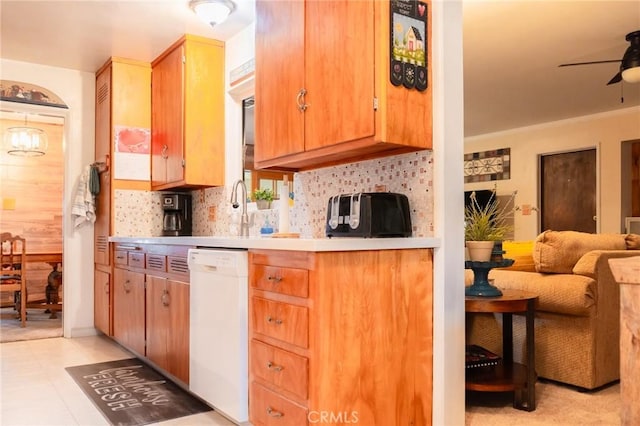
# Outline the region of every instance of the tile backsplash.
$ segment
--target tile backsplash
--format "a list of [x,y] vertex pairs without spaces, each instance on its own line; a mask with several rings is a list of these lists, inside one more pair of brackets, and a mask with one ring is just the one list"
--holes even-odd
[[414,237],[428,237],[433,235],[433,188],[432,151],[420,151],[411,153],[331,167],[296,174],[294,178],[295,204],[290,214],[292,231],[300,232],[301,236],[319,238],[325,236],[325,225],[328,200],[332,195],[360,192],[375,192],[377,186],[384,186],[386,191],[405,194],[409,200]]
[[[433,237],[433,157],[431,151],[425,150],[411,153],[296,173],[294,177],[294,204],[290,211],[290,232],[298,232],[303,238],[321,238],[325,236],[326,209],[329,198],[334,195],[358,192],[374,192],[381,186],[386,191],[406,194],[409,200],[414,237]],[[149,191],[115,190],[115,235],[141,237],[162,235],[162,214],[160,193]],[[233,209],[230,202],[231,185],[192,191],[193,213],[193,236],[237,236],[241,209]],[[254,203],[249,203],[250,236],[258,236],[260,228],[266,223],[276,228],[278,224],[278,209],[257,210]]]
[[116,190],[114,194],[115,217],[114,226],[114,236],[137,237],[162,236],[162,226],[163,214],[161,206],[161,197],[160,192],[132,190]]

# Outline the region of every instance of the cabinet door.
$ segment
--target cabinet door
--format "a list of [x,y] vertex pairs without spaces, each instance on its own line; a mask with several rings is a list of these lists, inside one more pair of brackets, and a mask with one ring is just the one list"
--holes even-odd
[[[95,157],[97,161],[104,161],[106,157],[110,156],[111,142],[111,85],[112,67],[108,66],[96,78],[96,100],[95,139]],[[110,234],[110,194],[111,190],[110,179],[110,174],[108,171],[100,174],[100,190],[96,201],[96,220],[94,224],[94,262],[103,265],[110,265],[108,238]]]
[[110,336],[110,274],[99,270],[94,270],[94,322],[96,329]]
[[176,281],[165,278],[148,275],[147,280],[148,285],[147,292],[147,357],[157,365],[187,384],[189,379],[189,284],[182,282]]
[[306,102],[309,106],[305,112],[305,151],[311,150],[375,135],[374,118],[374,1],[332,0],[330,1],[305,1],[305,63],[304,67],[305,73]]
[[225,53],[224,44],[214,40],[195,40],[187,39],[184,45],[186,61],[184,68],[184,154],[186,160],[184,170],[185,184],[203,186],[224,185],[225,155]]
[[184,49],[182,44],[164,56],[162,60],[154,64],[152,74],[152,187],[183,180],[183,144],[184,136],[183,132],[184,108],[183,65]]
[[298,94],[304,87],[304,33],[305,3],[300,1],[257,0],[256,5],[256,34],[255,59],[256,63],[255,86],[255,161],[258,162],[304,151],[304,113],[298,109],[296,101]]
[[144,274],[130,271],[120,268],[114,268],[114,297],[113,302],[114,306],[113,319],[113,336],[118,342],[142,356],[145,356],[145,289]]

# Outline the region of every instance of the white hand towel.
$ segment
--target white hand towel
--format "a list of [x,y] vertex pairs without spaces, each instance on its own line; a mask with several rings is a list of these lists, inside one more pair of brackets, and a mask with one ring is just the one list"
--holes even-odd
[[85,222],[94,223],[96,218],[95,211],[95,198],[92,194],[89,187],[90,175],[90,166],[86,166],[82,174],[80,175],[72,208],[71,213],[74,220],[74,225],[76,228],[82,226]]

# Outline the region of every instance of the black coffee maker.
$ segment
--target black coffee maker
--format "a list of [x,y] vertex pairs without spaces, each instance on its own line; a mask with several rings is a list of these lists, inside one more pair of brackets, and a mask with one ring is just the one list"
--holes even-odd
[[163,218],[163,227],[162,236],[190,236],[192,233],[192,202],[191,195],[179,193],[162,194],[162,208],[164,213]]

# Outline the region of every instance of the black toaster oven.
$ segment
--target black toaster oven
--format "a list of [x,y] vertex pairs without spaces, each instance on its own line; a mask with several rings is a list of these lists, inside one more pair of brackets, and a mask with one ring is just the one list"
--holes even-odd
[[412,229],[408,199],[404,194],[384,192],[342,194],[334,196],[329,199],[327,212],[326,231],[327,237],[355,237],[368,238],[391,237],[411,237]]

